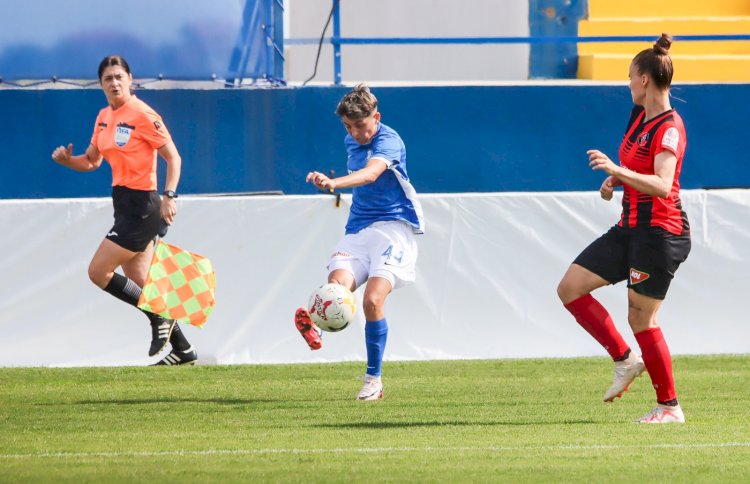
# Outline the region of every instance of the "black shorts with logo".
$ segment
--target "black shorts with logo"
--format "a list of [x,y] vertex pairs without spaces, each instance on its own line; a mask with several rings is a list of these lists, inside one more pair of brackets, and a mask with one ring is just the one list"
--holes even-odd
[[122,186],[113,186],[112,191],[112,196],[114,211],[114,225],[106,236],[107,239],[128,250],[135,252],[143,252],[151,242],[158,236],[163,237],[167,231],[167,224],[160,216],[161,199],[156,191],[148,191],[136,190]]
[[690,235],[675,235],[659,227],[627,229],[615,225],[606,233],[593,242],[575,259],[575,263],[598,275],[612,284],[627,280],[627,286],[640,294],[657,299],[664,300],[674,274],[682,262],[686,260],[691,248]]

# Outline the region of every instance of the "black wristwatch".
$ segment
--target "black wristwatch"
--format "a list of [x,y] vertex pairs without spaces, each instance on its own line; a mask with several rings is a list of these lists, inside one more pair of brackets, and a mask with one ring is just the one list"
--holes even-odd
[[173,199],[178,197],[177,193],[173,190],[165,190],[162,194],[168,198],[169,198]]

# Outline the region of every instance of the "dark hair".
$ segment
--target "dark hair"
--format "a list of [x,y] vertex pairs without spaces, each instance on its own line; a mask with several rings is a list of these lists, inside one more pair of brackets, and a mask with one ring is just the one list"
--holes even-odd
[[340,117],[346,117],[353,120],[363,119],[371,115],[377,109],[378,103],[377,98],[370,91],[369,87],[365,84],[358,84],[348,93],[340,101],[336,109],[336,114]]
[[115,55],[111,55],[106,57],[100,62],[98,70],[98,77],[101,82],[104,71],[107,67],[116,66],[121,66],[129,75],[131,72],[129,66],[127,62],[123,57]]
[[654,81],[656,86],[664,90],[670,87],[673,75],[673,69],[672,60],[669,54],[669,49],[672,43],[672,37],[668,34],[662,33],[661,37],[656,41],[652,48],[646,49],[637,54],[633,59],[633,63],[641,74],[648,74]]

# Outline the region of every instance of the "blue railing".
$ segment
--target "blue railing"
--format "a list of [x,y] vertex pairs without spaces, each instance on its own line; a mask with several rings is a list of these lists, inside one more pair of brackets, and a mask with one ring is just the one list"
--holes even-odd
[[[466,45],[495,44],[556,44],[614,42],[635,42],[654,41],[655,36],[545,36],[521,37],[404,37],[383,38],[363,37],[339,37],[339,22],[336,15],[334,15],[334,35],[323,39],[324,42],[333,45],[334,53],[334,83],[339,86],[342,82],[341,59],[341,45],[370,45],[374,44],[387,45],[462,44]],[[750,34],[719,34],[715,35],[674,35],[672,40],[679,41],[750,41]],[[321,39],[307,38],[297,38],[295,39],[285,39],[285,45],[306,45],[317,44]]]
[[261,79],[276,83],[284,83],[283,26],[283,2],[279,0],[246,0],[243,12],[242,23],[230,60],[224,86],[229,87],[242,85],[243,78]]
[[[631,42],[654,41],[656,36],[546,36],[524,37],[398,37],[385,38],[365,37],[339,37],[334,35],[323,39],[325,43],[336,45],[395,44],[407,45],[412,44],[532,44],[555,43],[582,43],[605,42]],[[673,41],[750,41],[750,34],[719,34],[715,35],[673,35]],[[284,40],[286,45],[304,45],[317,44],[320,39],[307,38],[288,39]]]

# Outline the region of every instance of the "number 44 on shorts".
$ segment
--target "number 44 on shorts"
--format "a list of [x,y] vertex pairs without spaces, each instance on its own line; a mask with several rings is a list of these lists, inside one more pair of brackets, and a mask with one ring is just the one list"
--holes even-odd
[[404,252],[402,248],[397,254],[394,250],[393,245],[389,245],[387,249],[381,254],[384,258],[384,263],[390,265],[396,265],[401,264]]

